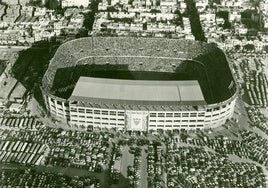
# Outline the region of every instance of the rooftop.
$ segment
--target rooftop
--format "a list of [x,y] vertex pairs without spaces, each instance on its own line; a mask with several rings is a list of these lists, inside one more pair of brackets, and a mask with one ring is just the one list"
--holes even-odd
[[68,99],[71,101],[78,101],[98,103],[126,104],[132,104],[141,105],[145,104],[168,105],[188,105],[186,104],[202,105],[206,104],[199,84],[197,80],[181,81],[160,81],[130,80],[108,79],[100,78],[84,77],[80,77],[70,98]]
[[26,92],[26,88],[19,82],[17,82],[16,87],[15,85],[14,89],[10,95],[10,99],[14,100],[16,98],[23,98],[23,96],[24,96]]
[[10,94],[12,90],[15,86],[17,82],[18,81],[14,78],[5,78],[0,84],[0,99],[7,99]]

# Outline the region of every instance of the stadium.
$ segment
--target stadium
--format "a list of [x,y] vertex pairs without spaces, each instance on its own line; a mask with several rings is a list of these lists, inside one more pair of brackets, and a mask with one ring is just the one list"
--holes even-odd
[[213,128],[224,124],[226,120],[232,117],[238,90],[227,59],[224,53],[214,45],[195,41],[176,39],[148,38],[116,37],[90,37],[73,40],[60,45],[51,61],[42,81],[42,91],[48,113],[57,120],[86,129],[87,127],[112,128],[143,131],[156,130],[189,129],[196,129]]

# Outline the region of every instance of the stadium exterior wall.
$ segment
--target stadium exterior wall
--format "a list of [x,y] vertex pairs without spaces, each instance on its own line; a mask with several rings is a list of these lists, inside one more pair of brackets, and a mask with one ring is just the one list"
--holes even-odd
[[114,128],[128,130],[137,130],[141,131],[158,130],[187,129],[185,130],[197,129],[215,128],[225,123],[227,119],[229,119],[233,116],[236,100],[236,94],[229,99],[221,103],[208,105],[200,107],[196,110],[161,111],[129,110],[120,109],[115,107],[114,109],[93,107],[83,105],[75,104],[71,101],[64,100],[54,96],[45,94],[44,96],[48,110],[52,117],[59,121],[63,121],[73,126],[81,127],[86,129],[88,126],[102,128]]

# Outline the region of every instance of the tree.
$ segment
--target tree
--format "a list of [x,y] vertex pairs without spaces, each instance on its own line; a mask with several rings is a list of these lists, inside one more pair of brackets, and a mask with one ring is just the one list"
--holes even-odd
[[220,11],[216,13],[216,16],[224,19],[224,20],[228,20],[229,14],[229,12],[227,11]]
[[256,47],[252,44],[246,44],[245,46],[244,44],[244,49],[249,50],[254,50],[255,48]]
[[45,7],[49,9],[53,9],[54,10],[60,7],[60,1],[58,0],[45,0]]
[[108,13],[111,12],[118,12],[119,10],[113,6],[109,7],[107,7],[107,11]]
[[156,9],[152,9],[151,8],[150,13],[161,13],[161,10]]
[[91,11],[89,12],[84,15],[85,17],[83,24],[84,27],[88,30],[92,30],[93,25],[94,21],[94,13]]
[[41,7],[42,5],[42,0],[30,0],[27,4],[27,6],[36,6]]
[[60,32],[60,36],[66,36],[67,34],[65,30],[66,29],[61,29]]
[[174,13],[177,17],[173,20],[173,23],[177,26],[178,26],[182,25],[183,21],[182,20],[182,14],[181,13],[177,8],[174,12]]
[[241,48],[241,46],[239,45],[235,45],[234,47],[236,51],[240,50]]
[[231,27],[231,23],[227,20],[226,19],[223,25],[223,29],[230,29]]
[[33,30],[32,25],[29,25],[26,29],[26,30],[29,36],[30,35],[32,38],[33,34]]
[[88,37],[88,31],[84,28],[80,28],[78,31],[77,35],[76,33],[76,38],[87,37]]
[[264,51],[268,52],[268,45],[265,45],[263,48]]

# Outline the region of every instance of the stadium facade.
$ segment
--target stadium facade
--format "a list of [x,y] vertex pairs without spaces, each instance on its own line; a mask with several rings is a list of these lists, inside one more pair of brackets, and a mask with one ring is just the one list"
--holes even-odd
[[[214,45],[192,41],[171,39],[129,38],[95,37],[97,38],[84,38],[68,42],[60,46],[51,62],[43,80],[42,90],[48,112],[57,120],[84,128],[91,126],[95,127],[145,131],[152,130],[195,129],[213,128],[224,124],[233,114],[238,91],[237,86],[224,53]],[[103,69],[109,69],[114,71],[127,70],[131,72],[142,71],[146,74],[151,72],[174,73],[181,75],[186,75],[186,79],[161,80],[161,76],[154,80],[134,79],[127,79],[93,76],[92,70]],[[84,73],[85,66],[89,66],[89,72]],[[160,49],[157,47],[166,47]]]

